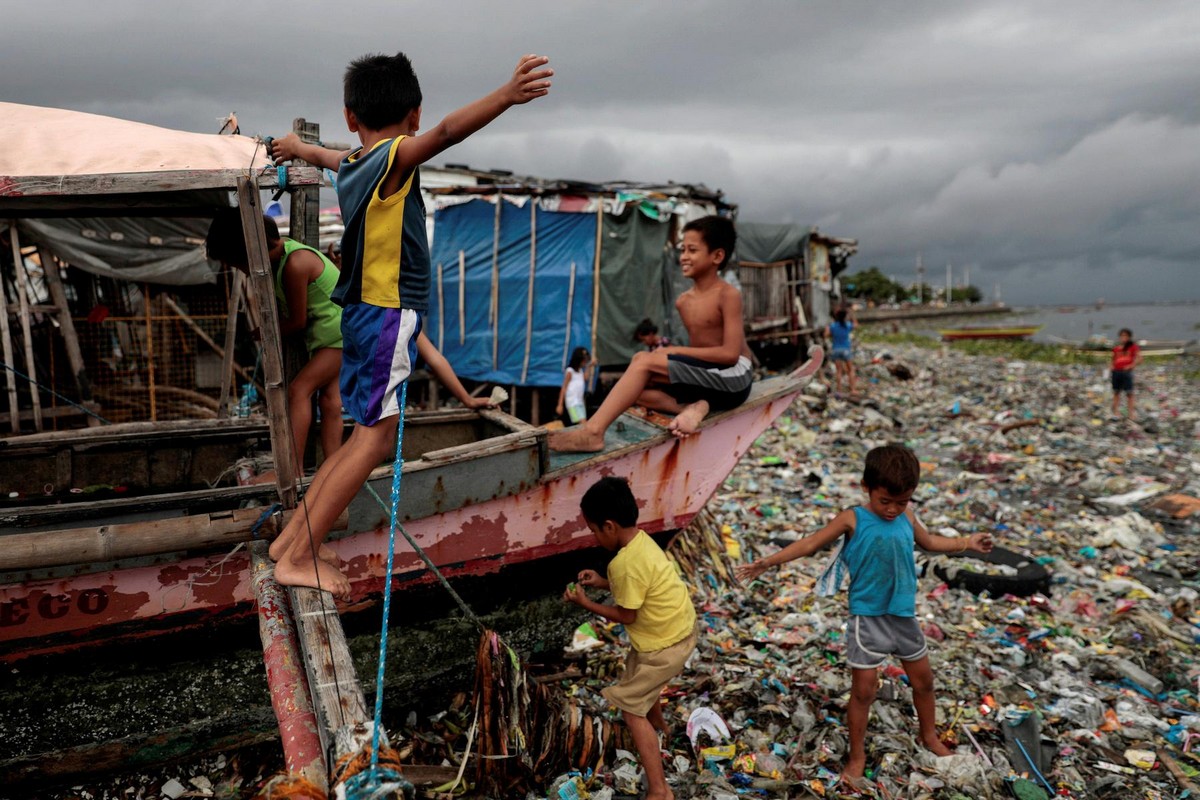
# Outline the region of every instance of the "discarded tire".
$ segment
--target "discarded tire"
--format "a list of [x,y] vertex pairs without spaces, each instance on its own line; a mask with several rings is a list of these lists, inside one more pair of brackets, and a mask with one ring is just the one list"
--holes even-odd
[[1023,554],[996,546],[989,554],[976,553],[954,554],[948,557],[957,561],[979,561],[986,565],[999,565],[1016,569],[1016,574],[996,574],[985,572],[972,571],[971,565],[965,563],[961,568],[956,564],[934,566],[934,573],[952,588],[960,588],[975,594],[987,594],[994,598],[1009,595],[1024,597],[1039,593],[1048,595],[1050,591],[1050,574],[1045,567]]

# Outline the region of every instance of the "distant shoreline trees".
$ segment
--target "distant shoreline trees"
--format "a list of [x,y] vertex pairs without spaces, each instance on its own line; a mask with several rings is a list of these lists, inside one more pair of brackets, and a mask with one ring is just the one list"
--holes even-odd
[[[865,302],[869,301],[876,305],[905,302],[926,304],[936,301],[946,302],[945,287],[932,287],[927,284],[915,284],[905,285],[892,280],[877,267],[871,267],[863,271],[841,276],[840,280],[844,296]],[[975,286],[952,287],[949,303],[979,303],[983,298],[982,292]]]

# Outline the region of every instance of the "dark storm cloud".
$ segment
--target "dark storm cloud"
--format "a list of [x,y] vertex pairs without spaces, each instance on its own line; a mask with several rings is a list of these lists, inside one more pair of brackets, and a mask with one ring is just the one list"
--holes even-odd
[[918,252],[935,275],[950,261],[986,288],[997,282],[1010,302],[1069,302],[1097,295],[1141,300],[1199,296],[1200,229],[1194,184],[1200,163],[1200,13],[1192,3],[705,3],[342,3],[109,3],[55,3],[55,15],[28,3],[9,10],[0,39],[5,100],[81,109],[191,130],[215,130],[217,117],[236,109],[245,132],[277,133],[299,115],[321,122],[326,138],[348,140],[340,114],[340,76],[348,59],[369,51],[407,51],[422,77],[427,123],[502,82],[521,52],[548,53],[558,73],[551,98],[514,112],[446,155],[449,161],[549,176],[705,183],[725,190],[747,220],[800,222],[861,240],[856,266],[876,265],[900,277],[911,277]]

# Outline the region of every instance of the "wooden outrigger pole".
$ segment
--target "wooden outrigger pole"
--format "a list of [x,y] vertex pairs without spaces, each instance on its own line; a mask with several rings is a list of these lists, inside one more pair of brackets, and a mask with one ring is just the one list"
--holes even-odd
[[[328,594],[313,589],[288,587],[297,650],[304,664],[320,752],[337,758],[354,749],[363,740],[354,735],[369,731],[367,708],[353,666],[335,605]],[[259,312],[263,375],[279,502],[285,511],[296,508],[299,465],[292,438],[280,345],[280,334],[258,184],[253,175],[238,180],[238,197],[249,264],[250,282]],[[280,724],[286,762],[310,772],[316,770],[309,755],[312,740],[302,732],[308,723],[291,718],[289,700],[300,694],[300,677],[294,669],[270,669],[288,659],[276,654],[288,651],[276,629],[287,629],[286,606],[272,600],[265,611],[260,597],[260,614],[267,614],[260,627],[273,629],[263,640],[269,684]],[[255,584],[264,586],[265,596],[274,598],[273,572]],[[322,761],[326,775],[333,764]],[[289,710],[288,715],[278,715],[281,707]]]

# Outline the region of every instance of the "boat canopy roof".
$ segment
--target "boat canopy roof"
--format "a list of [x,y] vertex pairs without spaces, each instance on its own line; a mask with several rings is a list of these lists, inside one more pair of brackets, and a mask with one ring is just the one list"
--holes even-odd
[[212,282],[213,271],[203,252],[203,239],[214,209],[230,206],[230,195],[241,177],[255,175],[263,189],[286,185],[320,185],[322,176],[313,167],[289,167],[281,175],[271,163],[261,142],[247,136],[194,133],[77,111],[0,102],[0,218],[18,220],[22,244],[38,246],[88,272],[128,280],[177,285]]

